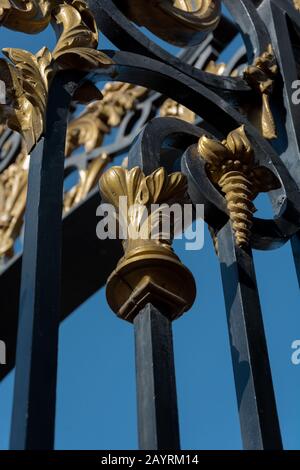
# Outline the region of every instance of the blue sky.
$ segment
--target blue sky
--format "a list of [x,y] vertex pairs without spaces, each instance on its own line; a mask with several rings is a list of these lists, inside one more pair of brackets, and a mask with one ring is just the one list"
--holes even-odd
[[[108,308],[103,288],[81,306],[75,313],[62,323],[60,332],[56,432],[56,449],[137,449],[135,372],[134,365],[134,342],[132,326],[118,319]],[[198,252],[184,250],[183,241],[177,240],[174,244],[176,251],[195,276],[198,294],[194,306],[185,316],[174,323],[174,338],[182,449],[241,449],[241,442],[223,295],[218,261],[213,249],[210,237],[206,231],[204,249]],[[275,251],[254,253],[258,281],[277,402],[285,449],[300,449],[300,367],[292,364],[291,360],[293,340],[300,339],[300,299],[290,244]],[[51,28],[37,36],[26,36],[0,28],[0,39],[3,47],[20,47],[34,51],[46,44],[51,49],[55,41]],[[0,449],[6,449],[8,445],[12,400],[13,372],[0,385]],[[257,201],[258,216],[270,217],[271,211],[268,199],[264,196]],[[108,42],[101,35],[99,47],[108,48]]]

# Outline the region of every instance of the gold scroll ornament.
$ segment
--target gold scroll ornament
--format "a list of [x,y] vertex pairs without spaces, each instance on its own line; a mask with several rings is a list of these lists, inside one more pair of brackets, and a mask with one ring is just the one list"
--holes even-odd
[[77,148],[84,144],[85,152],[90,152],[96,148],[101,146],[105,136],[111,132],[112,128],[119,126],[122,120],[128,111],[133,109],[138,101],[147,95],[148,91],[145,87],[119,82],[107,83],[102,90],[102,100],[95,101],[88,105],[84,111],[79,117],[72,120],[68,127],[66,147],[66,156],[68,156]]
[[[13,2],[5,2],[1,7],[1,21],[3,25],[27,32],[33,32],[33,29],[42,30],[51,20],[60,34],[56,47],[51,53],[45,46],[36,55],[21,49],[4,49],[3,52],[11,61],[0,60],[0,73],[6,87],[6,104],[0,104],[0,121],[7,124],[10,128],[21,133],[25,140],[28,153],[34,147],[44,130],[46,110],[49,86],[54,75],[58,70],[73,69],[87,71],[100,67],[108,67],[113,63],[106,55],[97,50],[98,40],[98,30],[93,17],[86,4],[83,0],[73,0],[69,3],[47,2],[19,2],[20,7],[15,7]],[[34,10],[30,10],[31,6]]]
[[[154,240],[151,235],[155,224],[159,224],[160,216],[159,212],[150,213],[151,204],[163,204],[184,203],[187,187],[187,181],[185,176],[179,172],[168,175],[164,168],[160,168],[147,177],[138,166],[130,170],[119,167],[112,167],[103,174],[99,183],[102,200],[113,205],[116,209],[118,222],[127,228],[127,238],[123,243],[125,254],[108,280],[106,293],[108,302],[113,311],[120,317],[131,322],[142,308],[149,302],[153,304],[172,320],[177,318],[190,308],[194,301],[196,293],[194,278],[190,272],[180,261],[174,252],[171,245],[172,234],[158,233]],[[125,214],[120,205],[120,196],[127,196],[127,201]]]
[[[147,95],[149,91],[143,87],[120,82],[107,83],[102,90],[102,100],[95,101],[86,107],[83,113],[69,123],[66,142],[66,157],[70,156],[76,149],[83,145],[87,153],[91,152],[102,145],[104,140],[105,136],[109,134],[113,128],[119,126],[127,112],[135,108],[137,102]],[[64,209],[66,213],[69,210],[76,204],[80,202],[97,183],[102,173],[106,167],[112,160],[110,156],[105,153],[92,160],[86,169],[79,172],[79,183],[65,194],[64,203]]]
[[253,214],[256,210],[253,201],[259,193],[278,189],[281,185],[277,177],[267,168],[262,166],[258,166],[255,162],[253,149],[245,133],[244,125],[231,132],[223,142],[211,139],[203,135],[199,141],[198,148],[200,157],[205,160],[207,174],[211,181],[225,196],[228,210],[233,229],[235,234],[236,244],[241,247],[248,246],[251,236],[251,230],[253,219]]
[[47,27],[50,22],[52,9],[58,2],[55,0],[0,0],[0,24],[2,24],[6,27],[14,30],[26,33],[36,33],[40,32]]
[[200,43],[203,38],[203,33],[207,33],[214,30],[218,26],[221,15],[221,0],[123,0],[119,0],[118,5],[130,19],[134,21],[138,24],[146,27],[155,34],[165,40],[178,46],[194,45]]

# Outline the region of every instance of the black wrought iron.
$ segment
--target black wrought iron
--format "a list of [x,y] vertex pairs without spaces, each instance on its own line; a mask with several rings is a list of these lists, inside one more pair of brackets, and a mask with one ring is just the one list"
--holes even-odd
[[138,416],[139,436],[139,448],[145,450],[176,450],[180,449],[179,427],[178,416],[173,346],[171,321],[149,303],[138,315],[134,321],[135,331],[137,383]]
[[54,426],[55,410],[58,334],[60,314],[61,264],[61,226],[65,137],[69,105],[81,78],[80,74],[76,83],[74,74],[67,73],[56,77],[50,90],[47,114],[47,128],[45,134],[36,147],[33,153],[30,168],[25,230],[25,238],[20,297],[20,310],[16,359],[16,370],[14,394],[14,404],[11,433],[11,448],[16,450],[33,449],[51,449],[54,444]]

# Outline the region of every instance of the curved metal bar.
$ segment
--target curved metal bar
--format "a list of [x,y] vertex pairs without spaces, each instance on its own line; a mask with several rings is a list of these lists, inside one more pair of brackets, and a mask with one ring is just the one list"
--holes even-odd
[[[204,72],[195,68],[170,54],[156,44],[146,36],[133,24],[128,20],[124,14],[120,11],[112,0],[88,0],[89,7],[93,13],[99,28],[110,40],[111,42],[123,51],[134,52],[142,55],[148,58],[153,58],[171,66],[200,82],[210,88],[222,91],[250,92],[252,88],[241,78],[223,77],[221,78],[215,75]],[[263,25],[257,14],[256,20]],[[252,26],[253,22],[247,26]]]
[[247,50],[249,63],[252,63],[255,58],[259,56],[264,52],[265,52],[268,46],[271,42],[269,34],[264,22],[261,19],[256,9],[251,0],[241,0],[237,1],[227,0],[223,0],[224,3],[234,19],[236,20],[236,25],[242,35]]
[[94,75],[94,80],[109,80],[126,82],[131,83],[149,88],[159,92],[173,99],[187,107],[205,120],[209,122],[213,123],[217,115],[219,123],[222,120],[224,135],[229,132],[234,128],[242,124],[248,125],[254,136],[260,136],[259,132],[251,125],[245,116],[238,111],[229,103],[219,96],[212,90],[190,77],[172,67],[157,60],[151,59],[131,52],[103,50],[103,52],[112,58],[116,64],[106,69],[99,69]]

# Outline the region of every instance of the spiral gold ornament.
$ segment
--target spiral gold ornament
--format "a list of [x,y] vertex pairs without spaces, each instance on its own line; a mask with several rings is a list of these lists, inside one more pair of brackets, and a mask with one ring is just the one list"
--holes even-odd
[[255,208],[252,202],[254,196],[253,185],[248,177],[241,172],[237,171],[231,171],[222,176],[219,182],[219,185],[222,191],[226,196],[227,205],[235,234],[237,243],[240,246],[247,245],[251,236],[252,216],[255,211]]
[[229,215],[235,235],[236,243],[239,247],[244,247],[248,245],[251,237],[251,231],[253,220],[253,214],[256,210],[253,201],[260,192],[266,192],[280,188],[280,183],[278,179],[268,168],[256,165],[252,147],[246,135],[244,126],[241,127],[231,132],[223,142],[217,141],[204,136],[199,140],[198,148],[200,157],[207,162],[206,169],[209,177],[213,184],[217,186],[225,196]]

